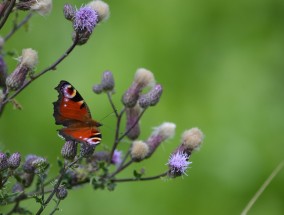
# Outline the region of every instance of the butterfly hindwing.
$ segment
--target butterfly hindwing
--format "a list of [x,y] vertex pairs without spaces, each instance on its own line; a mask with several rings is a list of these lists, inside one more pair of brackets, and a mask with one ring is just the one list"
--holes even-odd
[[61,81],[57,87],[55,88],[58,92],[59,94],[58,99],[54,104],[54,115],[56,122],[56,124],[61,124],[65,126],[70,124],[71,122],[75,120],[82,121],[90,120],[91,119],[91,115],[89,109],[87,105],[79,93],[71,84],[66,81]]
[[100,143],[101,139],[101,134],[98,128],[101,124],[91,118],[91,114],[87,105],[79,93],[71,84],[66,81],[61,81],[57,87],[55,88],[59,93],[57,101],[53,103],[54,107],[54,116],[56,124],[65,126],[59,130],[59,135],[66,140],[73,140],[78,142],[91,144],[96,145]]

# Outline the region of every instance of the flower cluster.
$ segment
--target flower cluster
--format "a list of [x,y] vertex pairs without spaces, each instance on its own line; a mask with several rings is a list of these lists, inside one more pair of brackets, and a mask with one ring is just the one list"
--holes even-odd
[[[204,137],[201,129],[193,128],[183,132],[180,143],[165,162],[167,166],[160,164],[165,170],[153,176],[146,176],[144,170],[136,171],[134,168],[133,174],[126,178],[121,178],[120,173],[127,168],[152,157],[161,144],[173,138],[176,132],[176,124],[171,122],[163,122],[159,125],[154,127],[148,138],[141,138],[143,130],[140,123],[145,112],[158,104],[163,93],[163,86],[156,82],[154,75],[149,69],[139,68],[135,73],[133,81],[121,96],[120,111],[112,99],[115,94],[115,81],[113,73],[108,70],[103,72],[101,81],[93,86],[93,92],[102,95],[106,95],[115,115],[114,143],[98,147],[87,139],[95,139],[97,144],[101,138],[101,134],[95,131],[100,124],[90,119],[86,120],[86,126],[82,126],[84,120],[65,119],[64,115],[55,112],[56,124],[62,124],[71,130],[70,135],[64,135],[65,141],[61,149],[61,157],[57,162],[60,170],[57,176],[49,177],[49,170],[50,164],[45,157],[32,154],[27,155],[21,164],[21,153],[0,152],[0,205],[15,204],[9,214],[16,213],[33,213],[19,206],[22,201],[34,198],[40,205],[36,214],[41,214],[53,199],[57,204],[51,214],[58,210],[59,203],[68,197],[68,192],[74,188],[86,184],[91,184],[93,189],[103,189],[114,190],[118,183],[129,181],[142,181],[157,179],[164,177],[173,178],[185,175],[191,163],[190,158],[192,152],[199,149]],[[95,0],[88,3],[78,9],[69,4],[64,4],[63,15],[73,25],[73,44],[54,63],[36,74],[35,70],[39,61],[37,51],[31,48],[23,49],[21,56],[17,58],[18,63],[15,69],[9,73],[2,51],[7,40],[24,24],[30,19],[33,12],[43,15],[50,13],[52,6],[52,0],[19,0],[17,1],[5,1],[0,4],[0,13],[5,15],[0,17],[0,30],[5,23],[10,13],[14,10],[31,11],[23,21],[15,25],[9,34],[3,38],[0,37],[0,114],[2,113],[5,105],[10,101],[19,106],[13,99],[31,83],[47,72],[55,69],[74,49],[78,45],[86,44],[98,24],[106,20],[109,16],[109,6],[101,0]],[[70,98],[81,104],[80,108],[85,106],[76,96],[76,90],[69,92],[70,88],[65,87],[64,91]],[[78,133],[78,128],[91,129],[92,135],[84,139]],[[67,127],[75,121],[74,126]],[[73,132],[77,134],[72,136]]]

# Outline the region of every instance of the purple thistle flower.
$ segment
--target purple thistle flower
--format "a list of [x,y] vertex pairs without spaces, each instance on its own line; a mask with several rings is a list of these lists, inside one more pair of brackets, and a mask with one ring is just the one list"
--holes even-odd
[[170,175],[176,177],[174,176],[179,176],[183,174],[187,175],[185,173],[188,168],[189,164],[193,163],[191,162],[189,162],[188,159],[189,158],[186,153],[178,152],[177,153],[171,154],[171,155],[167,164],[168,164],[170,171],[169,170]]
[[0,153],[0,171],[2,171],[8,168],[8,166],[7,155],[5,153],[1,152]]
[[116,150],[115,149],[111,162],[117,166],[119,166],[121,164],[122,160],[122,151]]
[[85,6],[76,11],[74,18],[74,23],[73,23],[75,31],[83,32],[86,31],[90,33],[91,33],[98,22],[98,16],[97,12],[90,7],[89,6]]
[[17,153],[13,153],[8,159],[8,164],[11,169],[15,169],[19,167],[20,165],[21,160],[21,156],[20,153],[16,152]]

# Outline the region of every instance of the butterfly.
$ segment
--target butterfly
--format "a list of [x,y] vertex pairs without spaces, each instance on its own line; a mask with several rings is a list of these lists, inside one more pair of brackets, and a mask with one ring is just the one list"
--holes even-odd
[[65,127],[58,130],[58,134],[66,140],[71,140],[76,141],[81,143],[85,143],[93,145],[96,145],[100,143],[102,136],[98,128],[103,125],[92,119],[90,111],[87,105],[79,93],[69,82],[62,80],[56,88],[55,88],[59,93],[57,101],[53,103],[54,107],[54,115],[56,125],[62,125]]

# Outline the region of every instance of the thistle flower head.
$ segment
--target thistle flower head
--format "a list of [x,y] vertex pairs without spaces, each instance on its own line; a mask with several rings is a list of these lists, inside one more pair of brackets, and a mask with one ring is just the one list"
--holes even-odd
[[0,172],[8,168],[8,166],[7,155],[5,153],[1,152],[0,153]]
[[131,154],[132,160],[138,162],[144,159],[148,153],[149,152],[149,148],[147,144],[145,142],[141,141],[137,141],[139,140],[132,142]]
[[62,157],[68,160],[73,160],[75,157],[77,153],[77,143],[74,141],[66,141],[64,145],[61,150],[61,153]]
[[97,145],[86,144],[82,143],[81,145],[80,152],[81,156],[85,157],[85,158],[89,157],[94,153],[95,149],[95,146]]
[[17,153],[13,153],[8,159],[8,162],[9,168],[14,169],[18,168],[20,165],[21,160],[21,156],[20,153],[16,152]]
[[[0,54],[0,87],[4,87],[6,86],[6,82],[5,84],[6,81],[7,75],[7,69],[6,64],[3,57]],[[0,49],[1,51],[1,46]]]
[[68,194],[68,193],[67,189],[63,186],[59,186],[56,192],[56,197],[60,200],[62,200],[66,198]]
[[186,154],[179,152],[172,154],[171,155],[169,159],[167,164],[169,167],[169,172],[170,176],[174,177],[179,176],[185,174],[186,176],[186,173],[185,173],[189,166],[192,162],[189,162],[188,159],[189,158]]
[[85,6],[83,7],[82,7],[75,12],[74,21],[73,23],[74,29],[77,32],[82,32],[86,31],[91,34],[98,21],[98,16],[97,12],[90,7],[89,6]]
[[104,21],[108,19],[110,13],[108,4],[100,0],[93,0],[95,1],[91,1],[88,5],[90,7],[94,10],[97,11],[98,15],[98,22]]
[[116,164],[114,165],[119,166],[121,164],[122,160],[122,151],[116,150],[115,150],[112,158],[111,163]]
[[155,106],[159,101],[162,94],[163,90],[162,86],[159,84],[157,84],[147,93],[143,95],[141,95],[138,101],[140,106],[145,109],[146,108],[150,106]]
[[31,164],[34,169],[34,173],[39,174],[43,173],[48,167],[49,165],[48,161],[45,158],[40,157],[36,158],[35,160],[33,160]]
[[52,9],[52,0],[37,0],[35,1],[30,1],[33,3],[30,5],[30,9],[37,12],[38,13],[43,16],[49,14]]
[[113,75],[111,71],[105,71],[103,74],[102,78],[101,85],[104,91],[112,91],[114,87],[114,80]]
[[193,129],[186,130],[182,135],[182,139],[181,141],[185,148],[191,151],[199,149],[200,146],[203,141],[204,137],[204,135],[202,131],[198,128],[191,128]]

